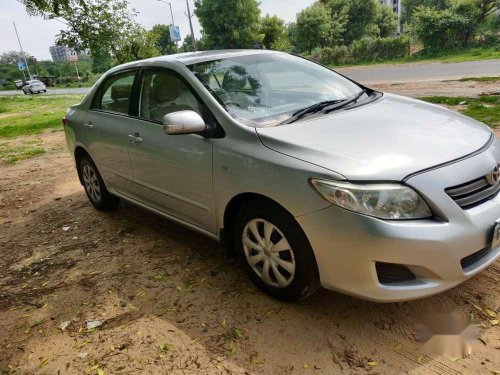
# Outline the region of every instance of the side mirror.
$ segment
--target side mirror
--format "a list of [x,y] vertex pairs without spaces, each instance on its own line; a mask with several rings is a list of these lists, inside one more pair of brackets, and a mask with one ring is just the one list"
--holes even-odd
[[200,115],[196,112],[191,110],[186,110],[169,113],[163,117],[163,121],[164,129],[165,133],[170,135],[198,133],[202,132],[206,130],[206,125],[204,121]]

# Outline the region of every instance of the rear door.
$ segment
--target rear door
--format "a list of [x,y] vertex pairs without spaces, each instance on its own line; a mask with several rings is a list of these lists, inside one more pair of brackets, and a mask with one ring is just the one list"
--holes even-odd
[[133,177],[128,152],[128,148],[133,136],[137,131],[137,120],[131,115],[131,107],[134,85],[138,72],[137,68],[116,73],[106,79],[98,90],[83,126],[83,137],[92,157],[105,181],[108,190],[129,196],[134,197],[132,186]]

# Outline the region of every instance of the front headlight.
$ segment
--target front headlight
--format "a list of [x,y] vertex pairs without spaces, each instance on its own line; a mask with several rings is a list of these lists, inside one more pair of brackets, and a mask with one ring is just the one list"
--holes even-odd
[[354,184],[346,182],[322,180],[312,178],[311,182],[315,189],[328,201],[340,207],[366,215],[372,216],[383,219],[417,219],[428,218],[432,216],[432,212],[427,204],[415,191],[408,187],[398,184]]

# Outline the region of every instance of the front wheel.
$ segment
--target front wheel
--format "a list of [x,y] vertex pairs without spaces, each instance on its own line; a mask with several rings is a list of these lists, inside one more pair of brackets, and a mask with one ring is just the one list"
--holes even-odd
[[279,206],[262,200],[256,200],[250,202],[240,210],[236,218],[234,236],[237,251],[242,258],[246,271],[253,282],[261,289],[270,295],[281,300],[294,301],[306,298],[315,292],[320,287],[319,276],[316,261],[310,245],[303,231],[292,215]]
[[119,199],[108,192],[101,176],[97,168],[91,159],[86,156],[81,158],[78,167],[79,173],[84,186],[87,197],[93,206],[100,211],[110,211],[116,208],[119,203]]

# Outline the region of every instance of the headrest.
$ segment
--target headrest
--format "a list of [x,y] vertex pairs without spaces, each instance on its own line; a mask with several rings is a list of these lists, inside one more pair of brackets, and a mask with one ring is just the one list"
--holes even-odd
[[246,72],[239,69],[235,69],[235,67],[226,72],[224,75],[222,86],[223,89],[229,92],[239,91],[244,89],[247,83],[247,76]]
[[151,95],[151,99],[159,103],[166,102],[170,102],[175,100],[181,95],[182,87],[183,83],[179,79],[173,75],[169,74],[162,74],[160,73],[154,77],[152,85]]
[[130,98],[130,96],[132,89],[132,84],[116,84],[111,87],[111,97],[113,100],[128,99]]

